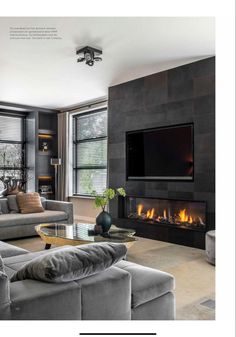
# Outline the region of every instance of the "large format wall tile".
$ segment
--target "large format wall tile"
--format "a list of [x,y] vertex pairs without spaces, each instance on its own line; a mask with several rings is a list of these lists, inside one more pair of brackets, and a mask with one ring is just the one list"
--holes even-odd
[[[215,224],[215,58],[211,57],[206,59],[121,84],[109,88],[109,122],[108,135],[109,147],[108,152],[109,186],[114,187],[124,186],[128,195],[146,196],[178,199],[201,200],[207,201],[207,219],[209,228],[214,228]],[[127,131],[179,124],[194,123],[194,182],[134,181],[126,181],[126,158],[125,139]],[[117,218],[117,202],[113,201],[109,207],[113,218]]]

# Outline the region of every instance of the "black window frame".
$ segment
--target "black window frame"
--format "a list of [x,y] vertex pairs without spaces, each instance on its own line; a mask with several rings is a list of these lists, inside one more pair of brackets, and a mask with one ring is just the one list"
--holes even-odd
[[17,171],[21,171],[21,172],[23,176],[27,168],[26,167],[26,115],[11,113],[13,114],[7,113],[2,113],[0,110],[0,116],[3,116],[11,118],[17,118],[21,119],[21,127],[22,137],[22,141],[11,141],[0,138],[0,143],[11,144],[21,144],[22,154],[21,166],[13,166],[15,167],[9,166],[0,166],[0,171],[13,171],[11,172]]
[[78,135],[77,131],[78,129],[77,125],[78,121],[78,117],[82,117],[92,115],[101,112],[106,111],[107,114],[108,112],[107,106],[102,108],[100,108],[93,110],[84,112],[73,115],[72,125],[73,131],[73,158],[72,162],[73,170],[73,176],[72,180],[73,188],[73,196],[90,197],[94,197],[90,194],[84,194],[78,193],[77,189],[78,185],[78,171],[80,170],[87,169],[85,170],[93,169],[100,170],[98,169],[104,170],[105,168],[106,172],[106,184],[105,189],[107,186],[107,165],[108,159],[107,157],[106,165],[100,165],[96,166],[94,165],[81,167],[77,166],[78,159],[78,155],[77,146],[82,143],[89,142],[93,142],[102,140],[106,140],[108,145],[108,136],[103,136],[91,138],[80,140],[78,140]]

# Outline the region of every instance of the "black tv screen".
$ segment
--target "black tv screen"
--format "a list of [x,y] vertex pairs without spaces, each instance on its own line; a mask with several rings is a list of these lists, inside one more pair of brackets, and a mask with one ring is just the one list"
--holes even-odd
[[126,136],[127,174],[127,180],[193,180],[193,124],[185,124],[181,125],[136,131],[127,132]]

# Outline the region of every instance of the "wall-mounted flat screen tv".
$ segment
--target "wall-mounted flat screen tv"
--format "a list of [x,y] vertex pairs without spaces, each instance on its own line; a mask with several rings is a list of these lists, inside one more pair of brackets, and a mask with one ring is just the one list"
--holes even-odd
[[194,165],[193,158],[193,124],[185,124],[181,125],[171,126],[135,131],[127,132],[126,137],[126,174],[128,180],[193,180],[193,169]]

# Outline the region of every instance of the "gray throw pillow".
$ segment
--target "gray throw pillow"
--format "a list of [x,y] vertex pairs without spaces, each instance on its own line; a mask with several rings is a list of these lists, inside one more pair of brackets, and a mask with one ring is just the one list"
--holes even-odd
[[8,195],[7,198],[8,202],[8,206],[10,213],[18,213],[20,212],[16,199],[16,195]]
[[114,243],[96,243],[81,246],[71,247],[66,247],[59,250],[49,252],[45,255],[40,256],[30,261],[14,274],[11,279],[12,282],[25,279],[31,279],[54,283],[68,282],[86,277],[100,272],[105,270],[125,257],[127,250],[126,246],[124,244]]
[[5,304],[10,303],[10,286],[9,279],[6,273],[5,273],[3,261],[1,255],[0,256],[0,307]]

